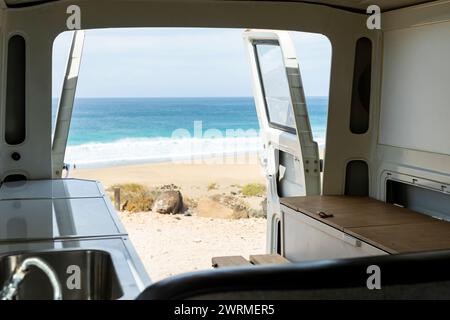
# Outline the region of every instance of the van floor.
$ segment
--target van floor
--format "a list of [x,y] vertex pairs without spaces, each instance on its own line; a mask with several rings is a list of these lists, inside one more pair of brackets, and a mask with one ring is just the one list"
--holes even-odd
[[224,256],[241,255],[248,258],[250,254],[264,254],[266,237],[266,219],[261,218],[235,219],[216,219],[203,217],[178,215],[164,215],[152,212],[125,213],[121,212],[120,217],[152,281],[157,281],[172,275],[193,271],[212,268],[211,258],[215,256]]

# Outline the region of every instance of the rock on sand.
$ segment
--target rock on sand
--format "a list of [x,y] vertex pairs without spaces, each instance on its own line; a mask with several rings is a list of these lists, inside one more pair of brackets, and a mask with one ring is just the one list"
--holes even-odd
[[175,214],[180,212],[182,208],[182,196],[179,190],[170,190],[168,191],[163,191],[157,198],[154,203],[153,207],[153,211],[164,214]]

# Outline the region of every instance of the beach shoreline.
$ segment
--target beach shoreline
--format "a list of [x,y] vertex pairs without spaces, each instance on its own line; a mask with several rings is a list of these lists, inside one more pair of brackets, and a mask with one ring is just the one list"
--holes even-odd
[[69,178],[74,178],[100,181],[105,189],[117,184],[134,183],[141,184],[151,188],[166,185],[175,185],[179,187],[182,193],[192,197],[199,197],[209,193],[208,186],[212,184],[216,184],[215,191],[218,193],[227,193],[230,186],[243,185],[250,183],[260,183],[265,184],[264,172],[259,163],[259,159],[256,154],[244,156],[208,158],[198,162],[187,162],[183,161],[175,162],[166,162],[135,164],[131,164],[120,166],[108,166],[110,167],[72,169],[69,174]]

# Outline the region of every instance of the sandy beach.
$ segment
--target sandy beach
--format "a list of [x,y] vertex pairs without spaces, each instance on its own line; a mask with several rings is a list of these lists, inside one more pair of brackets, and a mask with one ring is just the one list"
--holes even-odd
[[[251,254],[265,253],[266,218],[230,219],[197,216],[195,210],[189,214],[166,215],[153,212],[120,212],[119,216],[127,231],[152,280],[156,281],[175,274],[211,268],[211,260],[212,256],[242,255],[247,257]],[[139,183],[150,188],[173,184],[178,187],[184,198],[198,199],[213,195],[227,195],[239,193],[239,187],[249,183],[266,183],[256,156],[248,158],[209,159],[204,163],[156,163],[89,169],[78,169],[70,171],[70,177],[101,181],[105,188],[116,184],[131,183]],[[244,200],[255,209],[261,206],[262,197],[245,197]]]
[[211,258],[215,256],[222,256],[241,255],[248,258],[249,254],[261,254],[265,253],[266,220],[259,218],[240,219],[238,220],[206,218],[193,216],[173,215],[163,215],[151,212],[140,212],[138,213],[120,213],[121,220],[127,230],[134,245],[152,281],[157,281],[172,275],[199,270],[211,269]]
[[180,187],[182,193],[192,197],[200,196],[208,193],[208,185],[215,183],[217,186],[217,193],[227,192],[230,186],[237,185],[243,185],[249,183],[265,183],[263,172],[259,165],[256,155],[252,156],[232,158],[228,157],[224,159],[219,158],[207,159],[202,163],[185,163],[181,162],[165,163],[154,163],[111,167],[90,169],[75,169],[70,172],[70,177],[95,180],[101,181],[104,187],[107,188],[112,185],[122,183],[137,183],[152,187],[169,184],[174,184]]

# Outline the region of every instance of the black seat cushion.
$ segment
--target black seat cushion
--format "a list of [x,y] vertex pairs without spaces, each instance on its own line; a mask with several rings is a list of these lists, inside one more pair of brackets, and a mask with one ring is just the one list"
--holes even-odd
[[[335,260],[316,261],[292,264],[227,268],[184,274],[166,279],[151,285],[140,294],[138,299],[450,299],[450,250],[441,251]],[[366,269],[372,265],[377,265],[381,271],[381,289],[369,290],[366,283],[371,274]]]

